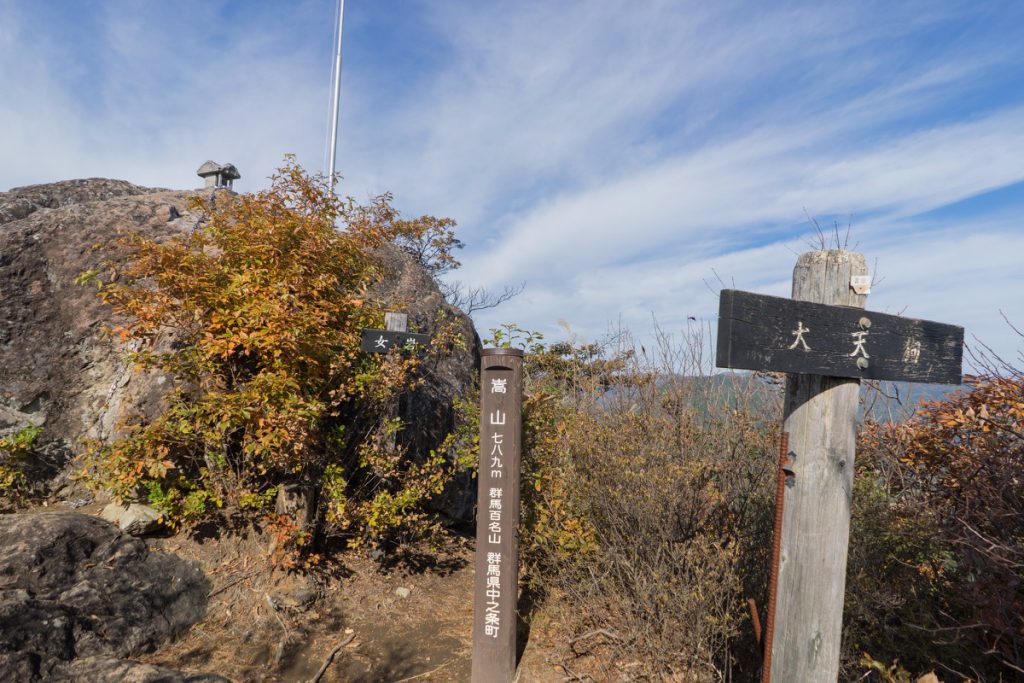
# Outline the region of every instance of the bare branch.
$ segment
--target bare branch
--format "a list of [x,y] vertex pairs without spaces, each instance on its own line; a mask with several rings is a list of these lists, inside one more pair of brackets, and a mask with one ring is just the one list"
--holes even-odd
[[311,679],[311,683],[319,683],[319,682],[330,666],[336,654],[355,639],[355,633],[351,633],[342,641],[336,646],[332,650],[315,676]]
[[827,239],[818,221],[810,215],[805,206],[804,211],[805,216],[814,229],[818,240],[818,245],[816,246],[813,242],[809,241],[807,243],[811,249],[825,250],[827,246]]
[[442,293],[448,303],[469,315],[475,311],[493,308],[519,295],[524,291],[526,283],[522,282],[518,285],[506,285],[501,292],[494,292],[482,287],[468,287],[460,281],[440,283]]

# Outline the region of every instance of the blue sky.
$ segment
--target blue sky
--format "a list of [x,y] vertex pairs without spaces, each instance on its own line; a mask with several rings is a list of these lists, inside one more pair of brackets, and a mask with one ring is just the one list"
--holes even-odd
[[[652,314],[667,332],[683,332],[689,317],[714,322],[718,277],[736,288],[786,296],[795,258],[815,240],[808,214],[828,228],[837,220],[878,276],[868,308],[958,324],[1007,358],[1024,347],[1000,313],[1024,329],[1024,4],[1017,2],[529,2],[348,0],[346,9],[338,167],[345,177],[341,191],[361,199],[388,189],[403,213],[452,216],[466,245],[456,279],[493,289],[526,281],[523,295],[476,318],[481,332],[506,320],[559,337],[565,324],[582,339],[599,339],[611,326],[626,325],[642,338],[650,333]],[[238,165],[241,191],[260,188],[287,152],[313,171],[324,166],[335,1],[0,1],[0,188],[79,177],[116,177],[151,186],[196,187],[195,169],[207,158]]]

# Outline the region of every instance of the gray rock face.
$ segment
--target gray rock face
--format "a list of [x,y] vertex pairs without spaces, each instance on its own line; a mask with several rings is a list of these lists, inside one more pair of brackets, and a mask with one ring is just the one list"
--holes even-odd
[[37,210],[44,208],[57,208],[87,202],[100,201],[118,197],[138,195],[158,191],[134,185],[126,181],[94,178],[72,180],[14,188],[8,192],[0,193],[0,224],[23,218]]
[[110,310],[99,301],[94,287],[75,284],[76,277],[109,259],[115,266],[99,274],[106,281],[117,276],[113,245],[118,238],[134,230],[159,238],[191,229],[196,219],[186,214],[169,221],[173,208],[185,210],[188,193],[142,188],[123,181],[91,179],[25,187],[0,194],[0,429],[16,430],[27,425],[43,426],[42,439],[62,444],[71,453],[82,438],[109,439],[119,419],[132,410],[148,414],[156,408],[166,387],[161,376],[133,374],[123,363],[121,351],[101,336],[104,326],[110,322]]
[[[454,347],[437,361],[424,364],[422,370],[427,380],[399,402],[399,415],[405,424],[411,426],[400,437],[413,453],[422,456],[436,448],[455,426],[453,399],[471,394],[476,383],[480,359],[480,340],[470,318],[459,310],[447,303],[433,279],[409,254],[397,248],[389,247],[378,252],[386,277],[369,293],[394,311],[408,314],[409,330],[435,335],[439,327],[439,317],[454,320],[465,343],[465,348]],[[456,522],[472,522],[475,499],[474,480],[467,473],[449,486],[435,502],[435,508]]]
[[147,652],[178,635],[204,616],[210,584],[197,566],[170,554],[150,553],[142,541],[122,535],[116,527],[100,519],[71,512],[0,516],[0,617],[0,680],[35,681],[55,675],[60,664],[82,657],[127,657]]
[[[0,194],[0,429],[14,431],[30,424],[44,427],[39,440],[62,446],[67,456],[80,451],[82,439],[108,440],[117,434],[118,421],[134,413],[150,418],[159,412],[171,381],[156,373],[135,373],[124,363],[122,350],[101,333],[112,324],[110,309],[101,303],[93,287],[74,284],[77,277],[105,262],[112,264],[98,275],[104,282],[116,277],[120,266],[112,244],[132,230],[159,240],[194,229],[199,217],[188,212],[188,197],[196,193],[142,188],[123,181],[91,179],[25,187]],[[400,406],[400,414],[410,427],[401,438],[420,457],[436,447],[453,426],[452,399],[471,390],[479,357],[479,340],[469,318],[446,303],[431,276],[406,253],[396,248],[384,248],[379,254],[386,277],[371,294],[394,310],[409,313],[410,330],[435,333],[440,312],[455,318],[461,328],[467,346],[424,368],[427,381]],[[467,477],[447,490],[438,508],[459,521],[472,519],[473,485]]]

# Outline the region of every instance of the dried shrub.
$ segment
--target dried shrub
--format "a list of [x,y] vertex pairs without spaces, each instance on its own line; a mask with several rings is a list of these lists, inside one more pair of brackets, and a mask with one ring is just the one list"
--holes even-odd
[[[272,508],[280,490],[315,491],[329,531],[344,534],[351,545],[397,543],[437,529],[422,505],[454,475],[451,453],[439,452],[414,463],[393,437],[402,424],[389,416],[398,396],[424,380],[419,368],[460,342],[454,321],[442,322],[426,355],[394,350],[385,356],[360,353],[361,329],[382,326],[383,311],[364,295],[382,273],[374,254],[385,243],[426,244],[419,256],[442,269],[453,267],[451,221],[429,217],[400,221],[386,194],[365,205],[336,197],[324,177],[310,177],[291,160],[272,179],[271,188],[253,195],[196,197],[193,208],[205,217],[192,233],[160,242],[136,235],[120,243],[130,265],[115,282],[99,283],[99,294],[122,323],[111,332],[135,350],[129,356],[140,370],[158,369],[176,380],[165,410],[149,422],[137,417],[125,425],[125,435],[110,444],[95,444],[85,461],[90,480],[120,499],[144,499],[164,512],[172,524],[193,523],[226,506],[270,525],[287,566],[310,548],[316,531],[298,512],[283,520]],[[92,271],[83,281],[96,280],[100,271]],[[465,452],[453,458],[464,466]]]
[[[968,378],[967,387],[944,400],[922,404],[913,418],[902,423],[870,425],[861,436],[863,458],[873,474],[884,504],[869,510],[861,494],[860,529],[855,518],[853,549],[861,554],[858,564],[872,580],[853,584],[852,609],[862,630],[859,644],[874,657],[888,662],[897,657],[909,670],[924,671],[936,667],[958,677],[979,680],[1014,680],[1024,673],[1024,375],[1007,363],[990,363],[985,375]],[[877,574],[879,567],[887,567],[898,576],[886,580]],[[883,524],[884,534],[870,527]]]
[[[607,344],[544,343],[510,325],[504,335],[527,341],[523,501],[524,505],[523,555],[530,591],[545,598],[545,610],[561,628],[563,665],[571,674],[601,680],[757,680],[761,662],[747,614],[746,598],[755,598],[764,618],[772,531],[780,377],[707,375],[703,337],[694,333],[673,346],[664,334],[654,354],[633,346],[625,335]],[[965,392],[921,406],[912,419],[890,422],[866,421],[859,434],[847,574],[841,680],[911,681],[935,671],[945,680],[1014,681],[1022,674],[1024,533],[1024,375],[1004,364],[1000,371],[971,379]]]
[[567,666],[605,680],[674,677],[678,680],[721,680],[734,665],[733,645],[745,635],[742,626],[746,618],[744,570],[762,554],[765,540],[751,530],[763,528],[767,516],[776,402],[774,389],[755,378],[707,375],[704,338],[697,334],[677,344],[662,334],[656,359],[623,335],[606,345],[564,343],[535,348],[527,358],[527,389],[523,553],[531,584],[544,591],[565,635]]
[[[845,598],[841,679],[858,678],[867,669],[876,680],[901,680],[893,673],[908,666],[910,671],[928,672],[938,660],[951,662],[954,653],[935,642],[923,625],[933,622],[938,610],[948,608],[950,574],[956,565],[950,545],[940,532],[939,518],[918,487],[906,479],[906,472],[877,446],[876,435],[896,427],[870,422],[862,431],[859,439],[854,487]],[[882,662],[891,663],[879,669]]]

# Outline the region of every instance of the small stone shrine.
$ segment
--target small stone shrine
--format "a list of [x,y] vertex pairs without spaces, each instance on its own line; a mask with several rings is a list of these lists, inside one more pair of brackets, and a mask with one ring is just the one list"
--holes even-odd
[[240,174],[235,166],[232,163],[220,164],[209,160],[200,166],[196,174],[205,180],[205,189],[212,189],[221,188],[232,189],[233,180],[240,178]]

